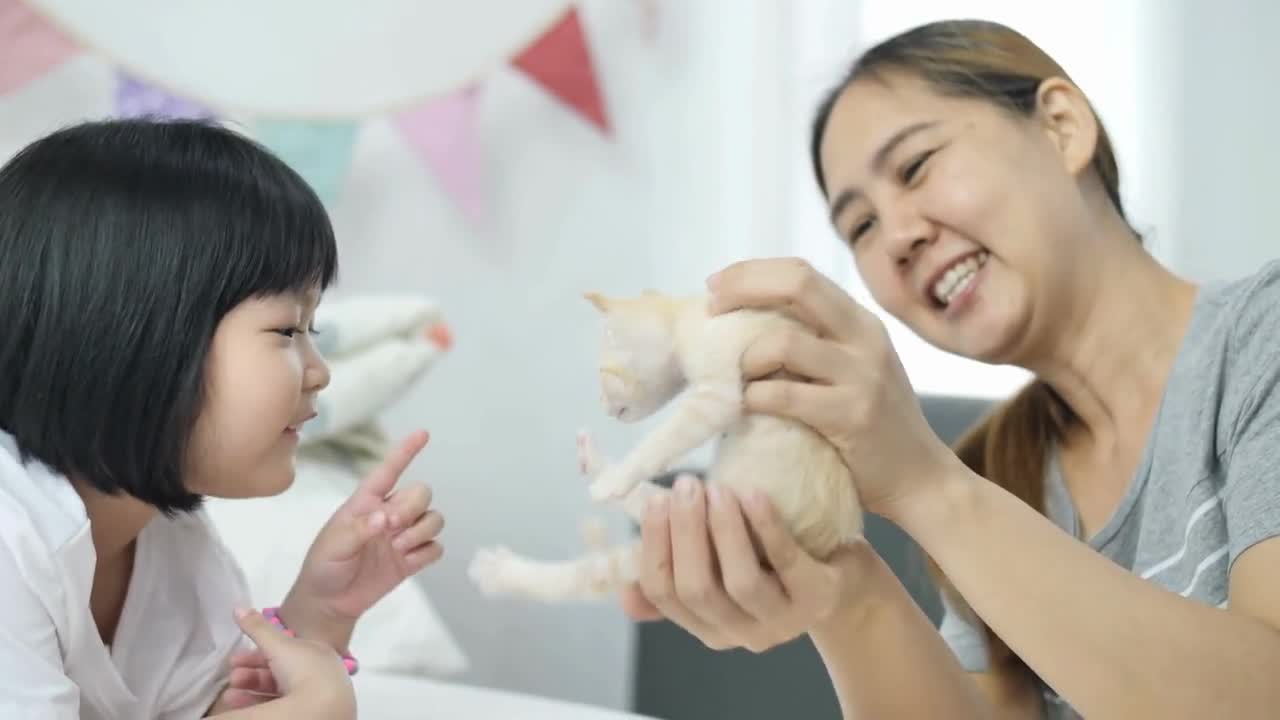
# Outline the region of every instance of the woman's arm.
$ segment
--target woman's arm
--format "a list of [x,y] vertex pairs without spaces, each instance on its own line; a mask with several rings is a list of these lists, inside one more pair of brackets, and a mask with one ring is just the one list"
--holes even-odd
[[846,718],[914,717],[923,718],[997,718],[1011,720],[1031,720],[1042,716],[1041,700],[1029,677],[1013,664],[1000,664],[983,673],[966,673],[931,623],[877,553],[868,551],[860,562],[865,565],[859,581],[866,584],[859,603],[842,609],[809,632],[827,667]]
[[[1275,579],[1280,573],[1278,541],[1260,543],[1242,555],[1232,572],[1232,611],[1215,609],[1182,597],[1134,575],[1076,541],[1011,494],[962,468],[951,468],[934,490],[890,515],[935,560],[971,606],[1010,648],[1086,717],[1274,717],[1280,705],[1280,685],[1275,678],[1280,662],[1280,596]],[[1270,618],[1247,614],[1242,608],[1267,609]]]
[[[713,485],[706,493],[700,483],[681,478],[671,496],[660,496],[647,510],[642,523],[641,594],[637,590],[623,600],[629,614],[638,618],[667,617],[713,648],[744,647],[761,652],[808,631],[825,661],[846,717],[995,718],[1038,718],[1038,702],[1026,678],[999,668],[975,683],[889,568],[865,540],[843,548],[825,562],[819,562],[800,548],[770,502],[759,495],[741,502],[734,493]],[[757,538],[768,563],[762,564],[751,537]]]
[[[1258,391],[1234,426],[1241,429],[1232,445],[1223,500],[1237,558],[1230,576],[1230,611],[1207,607],[1141,579],[1067,535],[1024,502],[965,468],[928,425],[883,323],[835,284],[799,260],[759,260],[732,265],[711,279],[713,313],[741,307],[782,308],[808,325],[815,333],[776,334],[759,340],[743,354],[744,377],[765,379],[749,383],[744,403],[749,411],[792,418],[815,429],[838,449],[853,474],[864,508],[889,518],[909,533],[939,565],[966,601],[1019,657],[1087,717],[1273,717],[1280,706],[1280,684],[1274,678],[1280,657],[1280,537],[1280,507],[1275,450],[1280,443],[1280,365],[1265,395],[1263,379],[1250,382]],[[1274,344],[1275,332],[1249,332],[1252,341]],[[780,368],[810,383],[773,377]]]

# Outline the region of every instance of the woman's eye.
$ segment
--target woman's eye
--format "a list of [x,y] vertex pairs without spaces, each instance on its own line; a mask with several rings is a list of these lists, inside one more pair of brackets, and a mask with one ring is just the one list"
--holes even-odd
[[290,327],[286,328],[280,328],[273,331],[287,338],[292,338],[298,333],[303,331],[296,328]]
[[901,175],[903,183],[910,183],[916,176],[924,164],[934,152],[932,151],[927,151],[915,157],[907,166],[903,168]]
[[859,222],[852,228],[849,239],[850,245],[854,244],[873,227],[875,220],[873,217]]

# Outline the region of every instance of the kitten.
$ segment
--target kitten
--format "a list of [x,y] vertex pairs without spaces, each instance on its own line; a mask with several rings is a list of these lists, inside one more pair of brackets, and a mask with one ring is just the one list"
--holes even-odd
[[[714,438],[721,438],[706,482],[718,483],[740,494],[754,488],[768,495],[801,546],[820,559],[862,535],[862,511],[849,471],[836,449],[808,426],[778,417],[744,413],[741,356],[750,343],[765,332],[791,325],[806,332],[799,323],[775,311],[741,310],[709,317],[706,296],[676,298],[649,291],[637,297],[613,298],[590,292],[585,296],[605,318],[598,365],[602,404],[611,416],[627,424],[643,420],[674,401],[672,412],[623,459],[613,464],[599,454],[587,433],[578,435],[579,470],[591,480],[590,493],[595,500],[616,502],[637,522],[652,495],[669,492],[651,481],[684,455]],[[504,547],[479,551],[469,570],[470,577],[484,592],[522,594],[550,602],[605,597],[637,579],[637,543],[610,547],[599,523],[584,528],[587,552],[577,560],[544,563],[518,555]]]

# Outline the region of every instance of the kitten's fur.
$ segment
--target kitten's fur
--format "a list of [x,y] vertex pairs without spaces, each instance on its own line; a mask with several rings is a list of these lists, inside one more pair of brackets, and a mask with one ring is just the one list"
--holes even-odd
[[[650,291],[633,298],[609,298],[593,292],[585,295],[605,319],[599,364],[602,401],[610,415],[624,422],[642,421],[675,399],[674,411],[618,463],[612,464],[597,454],[589,437],[581,433],[578,442],[580,469],[591,481],[592,498],[616,500],[633,519],[639,520],[650,496],[668,491],[650,482],[686,453],[717,437],[721,440],[706,482],[718,483],[739,492],[757,488],[768,495],[801,546],[820,559],[862,535],[863,513],[848,469],[836,449],[806,425],[772,416],[744,414],[742,405],[744,384],[739,361],[748,344],[768,331],[791,325],[806,333],[797,322],[777,312],[743,310],[712,317],[706,311],[707,297],[674,298]],[[588,553],[575,560],[551,564],[522,557],[503,547],[481,551],[470,566],[470,577],[484,592],[522,594],[552,602],[606,596],[637,579],[637,543],[609,547],[601,525],[591,525],[584,531]]]

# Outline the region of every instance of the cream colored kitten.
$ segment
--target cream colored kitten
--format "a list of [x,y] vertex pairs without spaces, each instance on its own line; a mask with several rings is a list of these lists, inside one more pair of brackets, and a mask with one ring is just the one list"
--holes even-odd
[[[585,296],[605,317],[599,364],[602,401],[610,416],[629,423],[643,420],[674,401],[672,412],[624,458],[613,464],[599,455],[585,432],[578,438],[579,468],[591,480],[590,493],[598,501],[617,501],[633,519],[639,520],[650,496],[668,491],[650,482],[688,452],[715,438],[721,439],[706,481],[729,487],[740,495],[753,488],[768,494],[801,546],[819,559],[862,535],[863,515],[848,469],[836,449],[805,425],[772,416],[744,414],[742,404],[744,384],[739,361],[748,344],[767,331],[798,323],[778,313],[745,309],[713,317],[706,314],[707,297],[673,298],[650,291],[633,298],[609,298],[593,292]],[[479,552],[468,571],[473,581],[485,592],[522,594],[553,602],[607,596],[637,578],[636,542],[610,548],[599,524],[585,530],[587,553],[572,561],[553,563],[524,558],[503,547]]]

